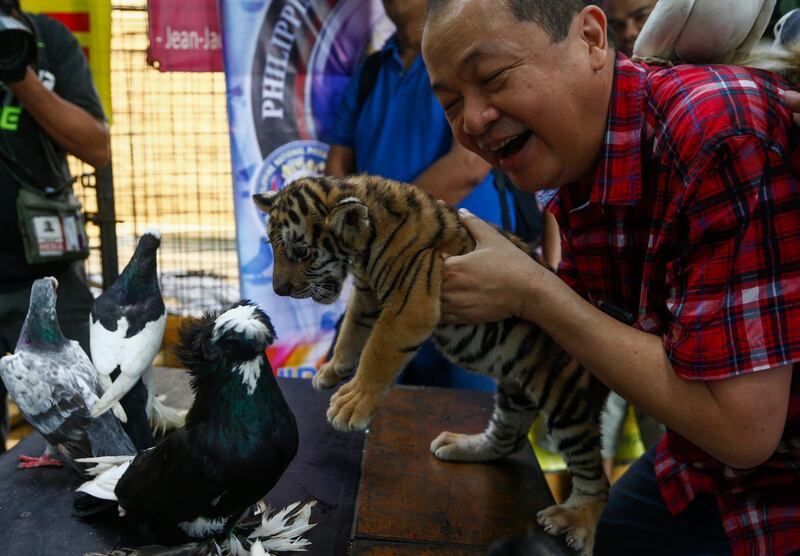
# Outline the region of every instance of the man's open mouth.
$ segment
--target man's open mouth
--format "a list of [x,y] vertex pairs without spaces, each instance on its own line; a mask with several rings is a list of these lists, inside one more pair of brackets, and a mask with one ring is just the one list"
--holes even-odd
[[498,150],[496,151],[500,158],[503,159],[507,158],[515,154],[520,150],[521,150],[531,136],[533,131],[527,130],[526,131],[518,135],[510,140]]

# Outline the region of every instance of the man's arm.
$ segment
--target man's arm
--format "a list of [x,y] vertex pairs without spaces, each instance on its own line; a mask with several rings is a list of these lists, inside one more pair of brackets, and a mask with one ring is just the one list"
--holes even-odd
[[454,139],[450,151],[432,164],[417,177],[413,183],[437,198],[442,200],[451,205],[456,205],[464,199],[486,176],[491,166],[477,155],[464,148]]
[[326,174],[336,177],[343,177],[352,174],[355,170],[355,151],[350,147],[341,145],[331,144],[329,150],[326,162]]
[[110,155],[109,132],[105,123],[98,120],[82,108],[66,100],[46,88],[37,77],[30,67],[22,80],[7,85],[38,124],[53,141],[70,153],[96,168],[104,167],[108,162]]
[[546,209],[542,209],[542,229],[541,242],[543,258],[552,269],[558,269],[561,261],[561,241],[559,229],[555,216]]
[[[486,322],[514,316],[535,322],[596,376],[629,401],[683,436],[726,465],[743,468],[755,466],[766,460],[774,451],[782,436],[787,413],[792,369],[788,366],[712,382],[688,381],[676,375],[665,352],[661,338],[620,323],[585,301],[556,276],[520,253],[518,249],[490,227],[470,214],[463,219],[478,243],[476,250],[466,255],[447,259],[444,266],[445,287],[442,296],[443,319],[453,322]],[[504,268],[504,280],[498,280],[497,268]]]

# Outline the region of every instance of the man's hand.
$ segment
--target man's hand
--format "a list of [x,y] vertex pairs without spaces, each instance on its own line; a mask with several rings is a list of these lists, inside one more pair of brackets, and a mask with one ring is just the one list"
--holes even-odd
[[528,300],[527,285],[536,281],[538,276],[548,271],[528,256],[488,224],[463,209],[460,212],[462,222],[476,241],[476,247],[473,252],[460,256],[452,256],[445,259],[443,267],[443,281],[441,299],[442,318],[444,322],[474,324],[498,321],[507,318],[522,315],[524,306]]
[[792,117],[795,125],[800,126],[800,92],[790,90],[785,92],[783,97],[785,106],[793,113]]

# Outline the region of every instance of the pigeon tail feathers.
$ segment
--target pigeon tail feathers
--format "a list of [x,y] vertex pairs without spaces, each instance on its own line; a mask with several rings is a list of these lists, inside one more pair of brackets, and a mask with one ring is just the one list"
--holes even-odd
[[91,458],[81,458],[75,461],[82,463],[93,463],[97,464],[95,468],[87,470],[94,478],[81,484],[76,491],[85,493],[102,500],[116,501],[117,497],[114,491],[119,480],[128,468],[134,457],[134,455],[121,457],[117,456],[111,456]]
[[178,429],[184,425],[188,411],[184,409],[177,409],[163,403],[162,396],[154,396],[152,405],[148,414],[149,421],[155,435],[162,436],[170,431]]

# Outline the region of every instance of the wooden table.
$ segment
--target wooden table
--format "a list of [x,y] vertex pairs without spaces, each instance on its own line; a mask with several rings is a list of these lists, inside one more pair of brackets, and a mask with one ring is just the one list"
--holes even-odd
[[[373,420],[367,439],[357,502],[351,553],[355,556],[403,556],[412,554],[460,556],[482,555],[493,540],[521,533],[535,522],[536,512],[552,504],[553,498],[529,445],[520,453],[491,464],[444,463],[432,455],[429,448],[431,441],[443,430],[470,433],[482,431],[488,422],[493,405],[493,396],[484,392],[436,388],[394,387]],[[560,541],[563,554],[574,554]]]
[[[324,419],[330,393],[313,392],[307,380],[279,379],[284,394],[297,417],[301,437],[298,455],[265,500],[276,508],[307,497],[318,500],[311,519],[319,524],[305,535],[313,543],[306,554],[324,556],[446,555],[451,556],[485,554],[486,546],[494,539],[520,532],[533,523],[536,511],[552,503],[550,492],[529,447],[521,453],[493,464],[457,464],[438,461],[429,451],[430,442],[440,431],[475,432],[483,430],[491,412],[492,398],[488,393],[432,388],[396,387],[390,392],[367,433],[337,433]],[[36,432],[0,459],[0,554],[71,555],[139,544],[115,516],[88,523],[71,518],[71,492],[81,481],[71,469],[15,470],[17,453],[38,454],[45,442]],[[157,383],[169,393],[168,402],[180,406],[189,403],[185,373],[157,371]]]

